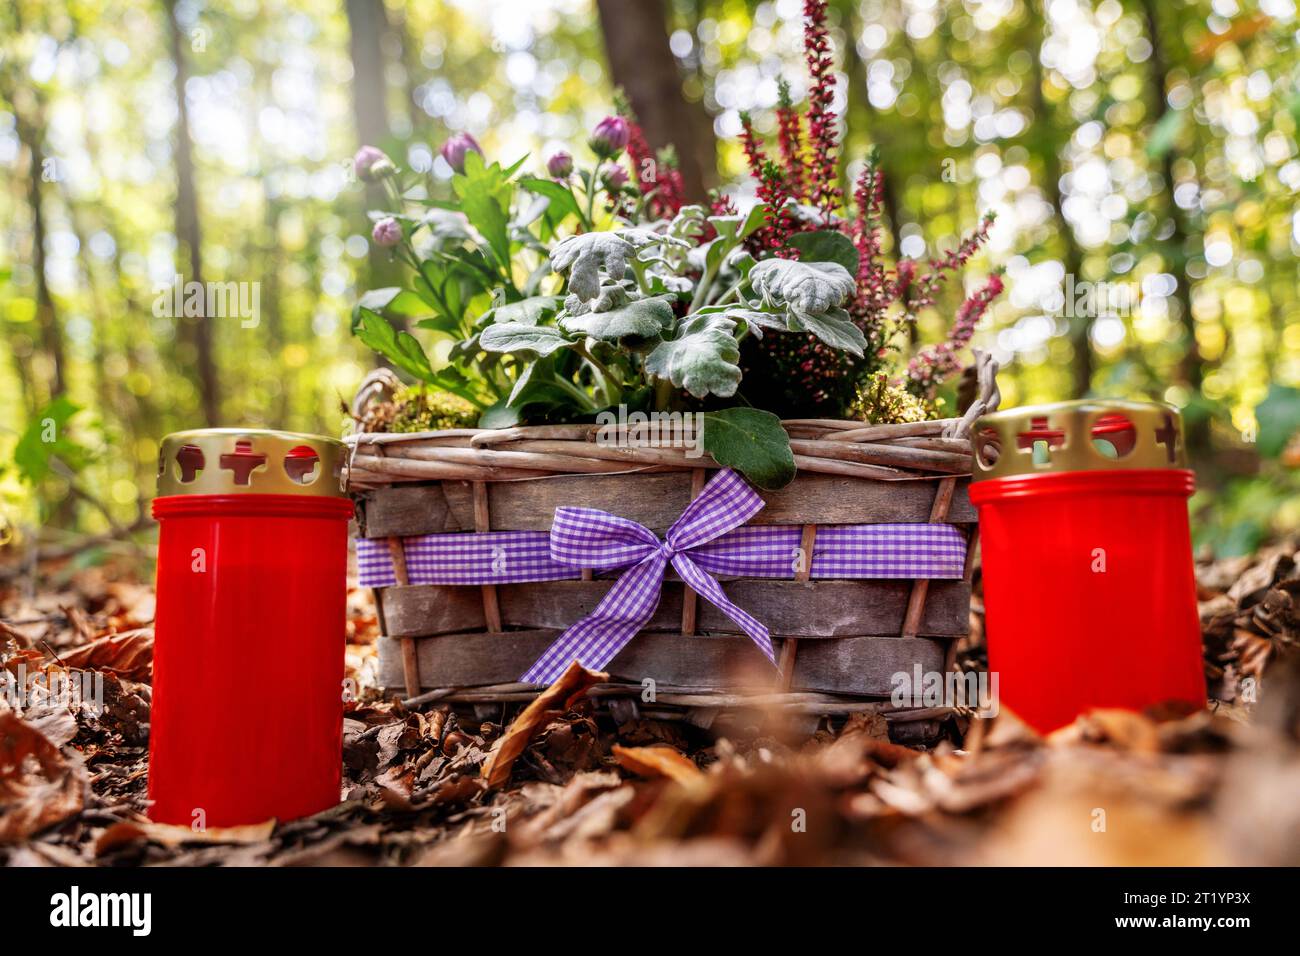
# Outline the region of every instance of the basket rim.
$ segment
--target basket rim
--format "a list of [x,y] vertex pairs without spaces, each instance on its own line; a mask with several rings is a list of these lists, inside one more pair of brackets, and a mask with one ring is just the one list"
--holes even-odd
[[[402,482],[449,480],[496,482],[530,480],[579,475],[614,475],[632,472],[697,472],[722,466],[705,452],[693,431],[694,420],[674,422],[669,442],[662,442],[659,419],[633,425],[596,423],[518,426],[497,429],[461,428],[408,433],[362,432],[346,436],[345,487],[354,491]],[[839,476],[861,480],[912,481],[971,476],[974,464],[969,437],[973,420],[997,408],[1001,398],[996,381],[998,362],[988,353],[976,348],[974,365],[978,394],[961,417],[907,423],[877,424],[845,419],[797,418],[780,420],[790,440],[797,472]],[[398,379],[389,369],[376,369],[360,385],[352,404],[352,416],[359,422],[366,404],[385,391],[391,393]]]
[[[500,429],[459,428],[416,432],[360,432],[345,437],[347,486],[354,489],[391,483],[427,480],[520,481],[569,475],[609,475],[653,471],[688,471],[723,467],[699,446],[693,431],[685,426],[666,436],[645,426],[585,424],[518,426]],[[874,425],[860,421],[836,419],[788,419],[781,422],[789,436],[798,472],[828,474],[861,479],[896,481],[969,476],[973,467],[970,440],[961,433],[965,418],[948,418],[918,422]]]

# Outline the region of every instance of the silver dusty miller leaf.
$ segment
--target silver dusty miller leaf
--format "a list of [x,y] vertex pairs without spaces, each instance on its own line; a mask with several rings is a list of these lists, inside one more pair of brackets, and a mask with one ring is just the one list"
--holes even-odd
[[809,315],[819,315],[841,305],[853,294],[856,284],[852,275],[841,264],[825,262],[806,262],[775,258],[758,262],[751,270],[749,278],[754,290],[761,295],[765,306],[787,306],[798,313]]

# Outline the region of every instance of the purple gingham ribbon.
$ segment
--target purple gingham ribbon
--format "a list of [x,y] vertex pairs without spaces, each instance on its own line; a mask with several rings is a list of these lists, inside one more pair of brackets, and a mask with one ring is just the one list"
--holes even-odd
[[601,670],[650,620],[659,603],[664,573],[669,564],[694,591],[724,612],[749,636],[773,665],[776,659],[767,627],[727,599],[720,585],[693,557],[696,550],[744,524],[765,505],[761,497],[736,473],[726,468],[715,475],[670,528],[662,542],[644,525],[597,509],[557,507],[550,535],[550,555],[555,562],[573,567],[602,569],[629,566],[590,614],[565,630],[520,678],[521,683],[549,684],[560,677],[574,659],[589,669]]
[[[819,526],[811,559],[811,579],[954,579],[963,577],[967,542],[960,529],[945,523],[887,523],[866,525]],[[551,558],[548,531],[434,533],[401,538],[409,585],[468,586],[580,579],[581,570]],[[803,529],[790,525],[743,525],[693,550],[691,558],[710,574],[757,578],[793,579],[799,561],[808,559],[798,551]],[[355,542],[360,586],[380,589],[398,585],[387,538],[360,538]]]

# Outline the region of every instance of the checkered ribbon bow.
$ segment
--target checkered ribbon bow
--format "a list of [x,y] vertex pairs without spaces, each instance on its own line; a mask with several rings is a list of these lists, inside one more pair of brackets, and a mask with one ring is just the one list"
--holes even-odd
[[[592,613],[565,630],[519,680],[525,683],[548,684],[559,678],[574,659],[589,669],[600,670],[649,622],[659,603],[665,570],[670,563],[686,584],[732,619],[774,664],[775,655],[767,627],[728,599],[716,579],[693,560],[691,552],[742,525],[765,506],[761,497],[736,473],[726,468],[715,475],[669,529],[663,542],[639,523],[594,508],[557,507],[550,535],[551,560],[573,567],[601,569],[627,567]],[[707,562],[716,573],[725,573],[725,566],[715,556]]]

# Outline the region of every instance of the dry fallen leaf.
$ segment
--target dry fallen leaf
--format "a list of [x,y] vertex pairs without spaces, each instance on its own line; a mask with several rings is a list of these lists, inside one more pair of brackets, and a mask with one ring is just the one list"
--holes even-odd
[[80,759],[69,758],[35,728],[11,712],[0,712],[0,845],[20,841],[82,811],[86,778]]
[[560,678],[548,687],[523,710],[493,747],[482,769],[482,775],[490,789],[500,787],[508,780],[514,763],[535,736],[550,720],[563,714],[590,686],[610,680],[607,674],[588,671],[575,660]]
[[149,683],[151,677],[153,646],[153,631],[147,627],[124,633],[105,636],[71,650],[59,653],[62,663],[70,668],[110,671],[130,680]]
[[624,747],[616,743],[612,748],[612,754],[623,768],[645,777],[663,777],[685,785],[703,777],[703,773],[691,759],[673,748],[664,746],[642,747]]
[[97,837],[94,847],[95,856],[99,856],[115,848],[140,840],[145,840],[171,848],[192,843],[217,844],[252,844],[267,841],[275,829],[276,821],[271,819],[257,824],[220,828],[214,827],[196,830],[188,826],[164,824],[145,820],[119,822],[107,828]]

